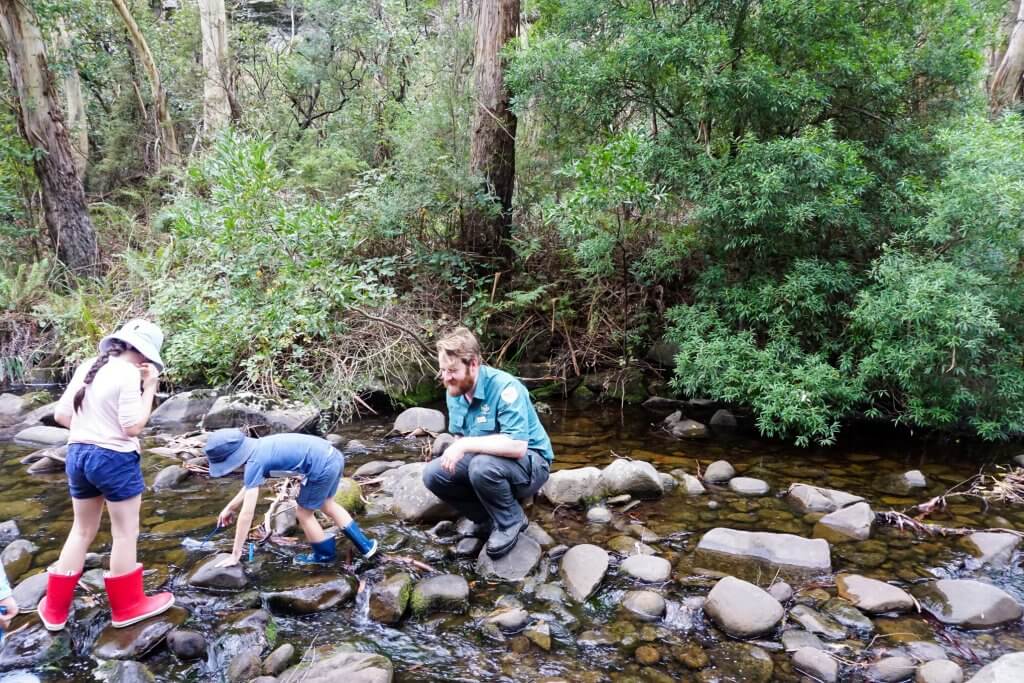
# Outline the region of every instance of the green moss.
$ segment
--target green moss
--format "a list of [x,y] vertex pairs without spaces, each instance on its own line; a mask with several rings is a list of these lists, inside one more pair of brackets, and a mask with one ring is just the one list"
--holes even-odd
[[411,588],[410,589],[411,593],[409,603],[414,614],[420,615],[426,612],[430,606],[424,594]]
[[412,388],[407,391],[398,393],[393,396],[394,401],[404,407],[414,407],[429,404],[437,401],[443,398],[443,388],[439,383],[427,378],[423,378],[416,383]]
[[348,478],[343,478],[339,483],[338,490],[334,497],[335,502],[337,503],[351,514],[357,514],[365,511],[365,505],[363,501],[360,485],[352,479]]
[[276,622],[273,618],[270,618],[265,628],[265,635],[270,648],[273,648],[276,642],[278,634],[278,628]]
[[53,398],[50,394],[44,391],[29,392],[23,396],[25,410],[32,410],[52,402]]

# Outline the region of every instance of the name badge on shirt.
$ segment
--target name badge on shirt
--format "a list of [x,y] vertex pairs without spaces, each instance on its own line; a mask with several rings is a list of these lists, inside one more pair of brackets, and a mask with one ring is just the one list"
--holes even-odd
[[476,422],[479,423],[484,423],[487,421],[487,417],[483,415],[481,415],[476,418]]

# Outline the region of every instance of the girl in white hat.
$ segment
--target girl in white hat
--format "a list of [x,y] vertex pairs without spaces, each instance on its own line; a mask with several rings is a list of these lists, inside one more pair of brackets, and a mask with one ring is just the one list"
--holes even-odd
[[163,364],[159,355],[164,333],[150,321],[138,319],[129,321],[115,333],[104,338],[99,345],[100,355],[80,365],[55,409],[54,420],[70,429],[66,466],[75,519],[57,563],[48,569],[47,593],[37,609],[45,628],[55,632],[65,625],[87,551],[97,533],[105,504],[110,516],[112,537],[110,568],[104,577],[115,628],[126,626],[167,610],[175,601],[169,592],[147,597],[143,591],[142,566],[135,559],[142,491],[145,487],[140,466],[140,446],[138,436],[148,423]]

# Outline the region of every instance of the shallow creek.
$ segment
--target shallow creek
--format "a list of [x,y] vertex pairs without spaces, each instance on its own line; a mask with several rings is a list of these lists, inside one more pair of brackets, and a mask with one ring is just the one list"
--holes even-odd
[[[360,518],[366,533],[383,541],[388,553],[425,562],[440,571],[463,575],[471,585],[469,613],[405,619],[396,629],[369,620],[365,591],[344,607],[308,616],[275,616],[276,643],[292,643],[300,654],[311,645],[346,643],[383,654],[393,662],[396,681],[535,681],[549,678],[576,681],[742,681],[745,656],[686,600],[705,595],[718,577],[700,569],[692,553],[703,532],[715,527],[792,533],[810,537],[816,518],[798,513],[780,496],[792,482],[803,482],[864,496],[876,511],[901,510],[943,492],[993,464],[1006,464],[1015,451],[1005,448],[945,446],[891,441],[810,450],[733,435],[682,443],[657,430],[658,417],[642,411],[552,404],[553,412],[544,417],[555,444],[557,468],[606,465],[617,455],[650,461],[661,473],[681,468],[694,475],[714,460],[728,459],[742,475],[764,479],[772,488],[765,497],[741,497],[725,487],[710,487],[704,495],[688,497],[680,489],[622,512],[622,507],[612,507],[612,524],[587,524],[584,509],[554,508],[539,500],[528,513],[560,544],[592,543],[605,547],[630,522],[639,522],[665,540],[651,545],[675,567],[670,582],[653,587],[669,602],[666,618],[650,624],[633,621],[619,608],[623,594],[637,584],[617,572],[615,561],[599,592],[585,604],[546,602],[534,594],[543,581],[558,583],[557,560],[541,560],[544,577],[515,584],[488,583],[475,576],[473,560],[459,559],[427,533],[429,525],[406,524],[372,509]],[[184,584],[183,575],[209,553],[185,550],[182,539],[202,537],[214,527],[217,512],[238,488],[239,480],[216,481],[194,476],[175,490],[144,493],[138,556],[148,569],[147,587],[171,587],[186,606],[216,600]],[[1019,553],[1005,570],[973,569],[960,539],[921,537],[877,524],[870,540],[832,545],[833,572],[847,571],[908,586],[927,578],[984,577],[1024,603],[1024,574]],[[0,520],[17,519],[23,536],[39,547],[22,579],[54,562],[72,521],[71,506],[63,474],[30,476],[18,460],[33,450],[4,442],[0,447],[4,487],[0,489]],[[875,618],[875,634],[850,641],[851,658],[870,659],[857,651],[881,652],[906,640],[934,641],[969,674],[1003,653],[1024,650],[1021,625],[978,631],[950,629],[915,613],[897,618]],[[499,641],[485,635],[479,623],[503,595],[516,597],[533,616],[548,615],[553,641],[549,652],[515,635]],[[339,433],[367,445],[369,452],[346,456],[346,475],[370,460],[417,460],[422,442],[387,436],[391,421],[374,419],[343,426]],[[949,510],[932,515],[928,521],[949,526],[1024,528],[1024,509],[982,505],[978,500],[954,499]],[[74,651],[52,665],[32,671],[43,681],[95,681],[92,642],[100,627],[73,631]],[[224,671],[211,671],[207,661],[183,662],[160,646],[142,659],[160,681],[219,680]],[[292,553],[306,549],[301,542],[296,547],[262,546],[249,566],[256,587],[287,569]],[[929,485],[907,497],[876,490],[875,481],[883,473],[899,473],[919,468]],[[800,681],[776,635],[760,639],[774,660],[773,681]],[[223,612],[195,609],[187,627],[203,633],[211,640]],[[793,581],[798,600],[835,592],[833,576],[823,576],[805,585]],[[360,579],[369,587],[395,566],[383,559],[358,568]],[[143,466],[147,482],[174,459],[145,453]],[[660,660],[647,666],[638,662],[637,647],[653,645]],[[773,577],[757,576],[756,568],[737,566],[733,572],[766,586]],[[105,520],[92,551],[109,551],[109,526]],[[229,533],[215,536],[221,550],[230,548]],[[419,578],[427,573],[402,565]]]

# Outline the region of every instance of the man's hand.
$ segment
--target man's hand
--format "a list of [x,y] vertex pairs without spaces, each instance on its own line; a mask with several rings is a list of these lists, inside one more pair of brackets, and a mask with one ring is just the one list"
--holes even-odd
[[0,614],[0,629],[4,630],[8,629],[13,618],[20,612],[17,604],[12,595],[4,600],[0,601],[0,605],[6,608],[6,614]]
[[441,466],[444,471],[453,475],[457,465],[465,455],[465,452],[458,442],[454,442],[448,446],[441,457]]
[[226,506],[219,514],[217,524],[219,528],[225,528],[230,526],[234,523],[235,517],[234,511],[230,506]]
[[232,554],[218,561],[215,567],[220,568],[229,567],[237,565],[240,563],[240,554],[232,553]]
[[143,390],[149,389],[151,388],[155,390],[158,386],[159,380],[159,373],[154,365],[147,363],[140,363],[138,366],[141,377]]

